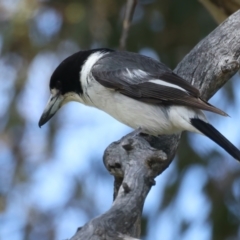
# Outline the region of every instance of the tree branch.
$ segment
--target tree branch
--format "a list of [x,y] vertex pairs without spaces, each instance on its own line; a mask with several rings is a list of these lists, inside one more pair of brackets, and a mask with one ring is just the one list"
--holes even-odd
[[[115,176],[115,199],[111,208],[107,212],[85,224],[70,240],[90,239],[88,240],[133,239],[127,236],[140,237],[140,226],[139,222],[141,218],[142,210],[145,199],[154,182],[154,178],[165,170],[171,162],[176,152],[181,135],[167,135],[156,137],[144,135],[136,136],[134,132],[122,138],[120,141],[111,144],[106,150],[104,156],[104,163],[109,172]],[[174,71],[200,89],[203,98],[208,99],[220,88],[240,69],[240,10],[230,17],[197,45],[181,62]]]
[[126,8],[124,16],[123,24],[122,35],[121,33],[120,44],[119,49],[121,50],[125,50],[126,46],[126,42],[128,35],[129,30],[131,23],[135,8],[137,4],[137,0],[127,0]]

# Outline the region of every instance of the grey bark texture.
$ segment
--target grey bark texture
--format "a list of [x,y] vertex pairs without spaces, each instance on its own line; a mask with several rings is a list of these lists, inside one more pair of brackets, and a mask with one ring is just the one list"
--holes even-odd
[[[140,237],[140,224],[144,202],[147,195],[154,183],[154,178],[160,174],[167,168],[174,158],[180,139],[180,135],[167,135],[156,137],[138,134],[134,132],[124,137],[120,140],[111,144],[105,151],[104,156],[104,163],[109,172],[115,177],[114,192],[114,201],[110,209],[105,213],[91,220],[78,230],[71,240],[109,240],[132,239]],[[204,99],[208,99],[230,79],[240,68],[240,10],[231,16],[204,39],[194,47],[194,48],[178,65],[175,70],[176,73],[194,85],[199,89]]]

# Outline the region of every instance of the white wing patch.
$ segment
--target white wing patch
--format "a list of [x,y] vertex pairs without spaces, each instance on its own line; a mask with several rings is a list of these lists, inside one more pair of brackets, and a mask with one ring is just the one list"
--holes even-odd
[[165,81],[159,79],[155,79],[153,80],[149,80],[149,82],[150,82],[161,85],[169,87],[175,88],[188,93],[186,90],[179,86],[174,84],[168,83]]
[[136,79],[136,77],[143,78],[149,75],[148,74],[148,73],[142,70],[138,69],[134,69],[128,70],[130,69],[126,68],[126,77],[133,78],[135,77]]
[[126,72],[126,77],[133,78],[134,76],[134,74],[127,68],[126,67],[127,74]]
[[[146,72],[142,70],[138,69],[128,70],[130,69],[126,68],[126,77],[131,78],[135,78],[137,77],[142,78],[149,77],[149,74]],[[177,85],[170,83],[167,82],[160,79],[154,79],[147,81],[150,82],[164,86],[168,87],[172,87],[173,88],[178,89],[187,93],[189,93],[185,89]]]

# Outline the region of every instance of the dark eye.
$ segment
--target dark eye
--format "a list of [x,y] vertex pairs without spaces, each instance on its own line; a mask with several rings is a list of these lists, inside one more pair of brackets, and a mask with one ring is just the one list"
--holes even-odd
[[61,82],[59,81],[57,81],[56,84],[56,89],[61,90],[62,86]]

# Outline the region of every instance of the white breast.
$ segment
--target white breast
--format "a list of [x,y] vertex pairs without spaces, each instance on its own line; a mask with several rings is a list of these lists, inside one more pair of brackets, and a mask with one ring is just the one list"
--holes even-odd
[[165,133],[167,131],[171,131],[170,123],[168,120],[168,114],[165,108],[158,106],[145,103],[132,99],[117,92],[106,88],[102,86],[96,81],[92,80],[87,90],[84,100],[86,105],[93,106],[107,113],[119,121],[135,129],[140,128],[145,132],[157,135],[161,133]]

